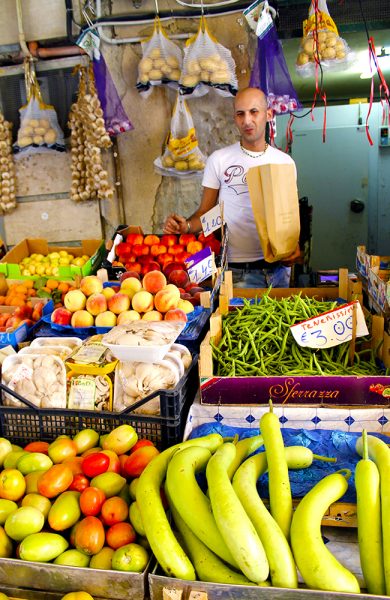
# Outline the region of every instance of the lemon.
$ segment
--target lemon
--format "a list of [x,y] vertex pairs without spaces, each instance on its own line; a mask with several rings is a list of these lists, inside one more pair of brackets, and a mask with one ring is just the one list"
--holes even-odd
[[36,274],[41,275],[45,274],[45,265],[41,264],[39,264],[36,268]]
[[45,270],[45,274],[49,276],[53,274],[52,273],[53,267],[51,266],[46,266]]
[[51,261],[52,260],[58,259],[60,258],[60,254],[57,252],[52,252],[48,254],[48,255]]
[[67,257],[61,257],[58,262],[59,265],[69,265],[70,263],[70,259]]
[[62,257],[67,257],[68,255],[67,251],[63,250],[60,250],[59,252],[59,256]]
[[31,276],[31,271],[30,273],[29,269],[23,269],[21,273],[24,276]]
[[34,264],[31,264],[28,266],[28,270],[30,274],[34,275],[36,271],[36,268]]
[[59,268],[58,266],[54,266],[52,270],[52,275],[56,277],[59,275]]

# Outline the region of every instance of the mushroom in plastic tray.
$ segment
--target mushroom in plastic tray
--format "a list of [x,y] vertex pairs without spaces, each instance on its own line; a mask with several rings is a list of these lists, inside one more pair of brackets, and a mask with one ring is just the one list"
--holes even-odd
[[[126,362],[119,362],[116,368],[115,377],[113,410],[117,412],[123,411],[158,390],[164,390],[174,388],[191,364],[192,358],[190,351],[184,346],[180,344],[173,344],[162,360],[156,361],[151,364],[136,361]],[[156,396],[135,410],[134,413],[156,415],[160,414],[160,397]]]
[[182,321],[134,321],[134,322],[113,327],[108,333],[103,336],[102,343],[108,347],[116,358],[122,361],[154,362],[162,359],[185,327],[186,323]]
[[[7,356],[2,365],[2,382],[21,396],[31,402],[39,408],[55,408],[62,409],[66,407],[66,373],[65,366],[61,359],[55,355],[33,354],[19,354]],[[15,406],[26,407],[23,403],[13,397],[9,394],[4,394],[4,404],[8,406]]]

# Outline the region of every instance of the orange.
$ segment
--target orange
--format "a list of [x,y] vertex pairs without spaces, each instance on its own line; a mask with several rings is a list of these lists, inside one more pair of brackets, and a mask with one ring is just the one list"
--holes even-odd
[[69,284],[65,282],[59,282],[58,285],[58,290],[62,292],[63,293],[67,293],[65,292],[69,291]]
[[46,283],[46,288],[49,288],[49,290],[53,290],[57,289],[58,285],[58,281],[53,279],[48,279]]

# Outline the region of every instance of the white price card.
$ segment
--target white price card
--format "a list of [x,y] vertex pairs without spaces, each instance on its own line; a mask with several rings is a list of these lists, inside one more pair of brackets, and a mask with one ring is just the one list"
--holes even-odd
[[221,208],[219,204],[217,205],[202,215],[200,219],[204,235],[205,236],[209,235],[216,230],[222,227],[222,221]]
[[352,339],[353,319],[353,310],[355,305],[356,315],[356,337],[368,335],[368,331],[362,309],[358,301],[354,301],[307,320],[296,324],[290,327],[292,333],[295,340],[300,346],[314,348],[329,348],[351,340]]
[[200,283],[212,275],[216,270],[213,254],[210,248],[207,247],[194,254],[189,258],[185,260],[190,281],[196,283]]

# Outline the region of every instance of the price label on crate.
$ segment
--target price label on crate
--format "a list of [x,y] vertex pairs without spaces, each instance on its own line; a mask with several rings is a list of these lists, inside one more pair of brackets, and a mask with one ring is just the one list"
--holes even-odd
[[200,283],[212,275],[216,270],[213,254],[209,246],[194,254],[189,258],[185,260],[190,281],[196,283]]
[[202,215],[200,219],[204,235],[207,237],[209,235],[213,232],[221,228],[222,226],[222,221],[221,208],[219,204],[217,205]]
[[356,306],[356,337],[368,335],[368,331],[362,309],[358,300],[334,309],[302,322],[296,324],[290,327],[292,333],[295,340],[300,346],[314,348],[329,348],[351,340],[353,327],[353,314],[354,306]]

